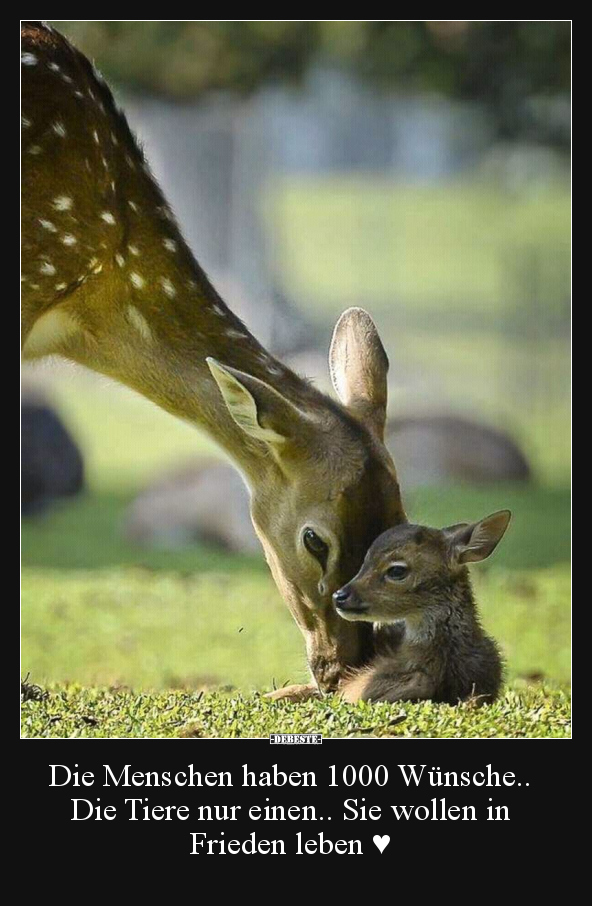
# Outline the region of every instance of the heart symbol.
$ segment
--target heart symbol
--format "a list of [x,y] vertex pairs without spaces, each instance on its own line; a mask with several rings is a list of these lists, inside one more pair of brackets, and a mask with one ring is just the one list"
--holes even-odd
[[380,852],[382,854],[390,842],[390,836],[386,834],[382,836],[374,835],[373,840],[374,843]]

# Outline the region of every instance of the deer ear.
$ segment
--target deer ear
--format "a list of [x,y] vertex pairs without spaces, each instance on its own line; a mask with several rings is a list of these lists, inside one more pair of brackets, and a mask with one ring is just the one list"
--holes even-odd
[[335,327],[329,353],[329,368],[334,389],[344,406],[381,440],[383,439],[386,416],[388,359],[373,320],[367,312],[360,308],[350,308],[341,315]]
[[451,553],[454,560],[459,563],[477,562],[487,558],[495,549],[506,531],[511,518],[511,512],[507,510],[502,510],[487,517],[479,522],[471,524],[463,523],[446,527],[442,530],[449,540]]
[[231,416],[237,425],[248,435],[257,440],[276,447],[283,445],[286,441],[303,434],[303,426],[307,419],[306,415],[268,384],[252,376],[220,363],[210,357],[206,360],[211,373],[216,382]]

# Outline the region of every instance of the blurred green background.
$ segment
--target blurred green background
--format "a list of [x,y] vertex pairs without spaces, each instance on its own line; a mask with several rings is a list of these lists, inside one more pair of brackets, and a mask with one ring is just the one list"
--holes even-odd
[[[66,22],[53,23],[94,59],[113,84],[197,255],[226,299],[264,342],[326,385],[321,367],[332,325],[347,305],[363,305],[375,318],[391,361],[390,414],[454,412],[505,432],[523,451],[533,472],[530,482],[422,483],[403,489],[412,520],[437,525],[477,518],[503,506],[513,509],[513,526],[492,561],[472,570],[486,626],[503,644],[511,682],[570,681],[570,358],[569,24],[565,22],[482,23],[456,22]],[[247,689],[300,681],[306,674],[303,645],[260,556],[248,557],[193,544],[172,550],[140,548],[124,540],[121,527],[127,504],[162,470],[200,454],[219,455],[204,437],[121,387],[67,364],[44,363],[24,369],[25,382],[43,386],[84,453],[87,481],[85,494],[23,521],[23,669],[35,682],[72,681],[150,688],[234,685]]]

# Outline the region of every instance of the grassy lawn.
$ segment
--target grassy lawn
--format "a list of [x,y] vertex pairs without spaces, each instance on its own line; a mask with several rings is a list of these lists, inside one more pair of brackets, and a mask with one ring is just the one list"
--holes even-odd
[[[32,673],[33,681],[44,683],[64,680],[103,685],[123,684],[137,688],[201,688],[228,684],[241,689],[265,689],[306,679],[306,667],[300,636],[261,561],[209,555],[205,549],[150,558],[147,554],[132,563],[132,551],[122,548],[116,565],[116,544],[111,542],[92,556],[95,566],[81,566],[82,549],[71,550],[73,567],[66,567],[68,553],[63,551],[62,567],[28,566],[23,569],[23,669]],[[569,570],[564,564],[547,565],[543,568],[513,569],[499,565],[473,570],[485,625],[500,641],[507,656],[509,678],[539,676],[562,682],[569,681]],[[93,550],[98,536],[89,534],[86,550]],[[79,523],[79,537],[83,537],[84,523]],[[506,563],[513,560],[509,549]],[[61,538],[68,537],[63,526]]]
[[[198,547],[168,551],[148,551],[124,543],[118,528],[136,487],[173,454],[182,457],[205,447],[195,433],[127,393],[113,389],[101,404],[106,387],[67,382],[55,391],[89,454],[89,491],[79,499],[24,524],[22,536],[23,674],[50,691],[49,699],[25,702],[23,709],[24,735],[175,736],[193,721],[195,735],[250,735],[285,729],[321,731],[329,735],[566,735],[570,662],[569,491],[546,486],[424,489],[406,497],[412,518],[436,525],[480,516],[504,505],[514,510],[514,524],[492,562],[475,568],[473,574],[486,628],[501,642],[507,661],[508,693],[498,704],[481,710],[426,705],[352,707],[332,699],[295,706],[261,700],[259,693],[290,682],[305,681],[307,674],[301,637],[279,597],[262,557],[236,557]],[[138,462],[137,448],[147,452]]]
[[270,702],[257,695],[213,693],[201,695],[191,692],[138,693],[124,690],[61,685],[51,689],[48,697],[40,701],[26,701],[23,706],[23,734],[33,737],[159,737],[212,738],[266,737],[271,732],[307,733],[322,732],[329,737],[412,737],[476,738],[569,737],[570,716],[569,695],[560,689],[540,687],[510,690],[494,705],[476,708],[469,703],[454,707],[429,703],[367,704],[347,705],[336,697],[296,704]]

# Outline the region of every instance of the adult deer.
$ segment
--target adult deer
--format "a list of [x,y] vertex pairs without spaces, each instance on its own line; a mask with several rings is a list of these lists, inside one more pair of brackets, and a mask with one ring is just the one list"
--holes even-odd
[[[23,349],[26,359],[56,353],[123,382],[173,414],[204,429],[232,458],[250,486],[252,519],[276,582],[305,638],[309,666],[320,690],[336,690],[347,669],[365,664],[372,651],[372,627],[341,620],[332,605],[331,595],[356,573],[371,542],[384,530],[405,520],[394,465],[383,444],[388,361],[371,318],[359,308],[344,312],[335,329],[330,354],[331,375],[341,403],[333,402],[270,356],[222,301],[188,249],[132,135],[107,86],[86,59],[59,34],[38,22],[25,22],[22,35]],[[279,694],[297,697],[317,687],[291,687]]]

